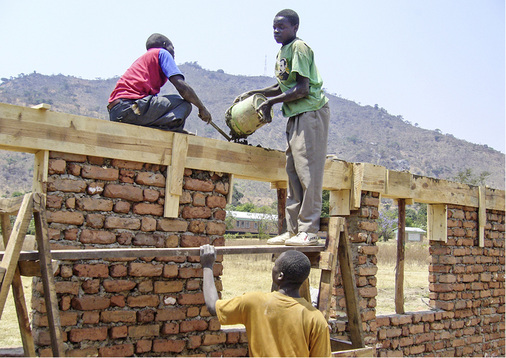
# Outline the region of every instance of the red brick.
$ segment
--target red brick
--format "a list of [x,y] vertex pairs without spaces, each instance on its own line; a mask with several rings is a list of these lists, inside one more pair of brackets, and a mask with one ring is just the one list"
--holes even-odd
[[193,320],[189,321],[184,321],[180,323],[180,332],[185,332],[202,331],[207,330],[208,326],[207,322],[203,320]]
[[76,276],[83,277],[109,277],[109,272],[108,265],[104,264],[77,264],[73,266],[73,271]]
[[100,313],[97,311],[84,311],[82,315],[82,324],[88,324],[97,325],[100,321]]
[[61,159],[50,159],[48,162],[48,173],[49,175],[58,174],[63,174],[65,173],[66,165],[66,161]]
[[105,297],[97,296],[84,296],[82,297],[76,297],[72,299],[72,306],[74,309],[86,311],[91,310],[102,310],[108,308],[110,305],[110,299]]
[[81,287],[86,294],[94,294],[99,292],[100,286],[100,280],[96,279],[90,279],[92,280],[87,280],[83,282]]
[[201,346],[201,336],[199,335],[193,335],[188,337],[188,341],[187,346],[188,349],[195,349]]
[[120,344],[118,345],[108,346],[100,348],[99,351],[99,356],[104,357],[126,357],[133,356],[134,354],[134,345],[132,344]]
[[93,341],[102,341],[107,339],[107,327],[100,327],[96,328],[86,328],[72,329],[69,333],[69,340],[72,342],[80,342],[88,340]]
[[229,183],[217,182],[215,185],[215,191],[220,194],[225,195],[227,195],[229,191]]
[[142,172],[137,174],[135,181],[137,184],[144,185],[155,186],[164,188],[166,183],[166,181],[165,177],[161,174],[149,172]]
[[[96,347],[86,347],[88,348],[84,348],[68,350],[65,353],[66,357],[94,357],[98,356],[98,351]],[[51,356],[52,354],[52,349],[51,351]]]
[[80,210],[91,211],[112,211],[113,207],[113,202],[110,200],[105,199],[87,198],[80,198],[76,200],[77,208]]
[[56,178],[52,177],[48,178],[47,189],[48,192],[59,191],[67,192],[82,193],[86,191],[87,184],[84,180],[62,179],[58,177]]
[[186,345],[185,341],[181,340],[176,340],[170,339],[166,340],[158,339],[153,341],[153,346],[152,351],[155,352],[172,352],[179,353],[183,351]]
[[128,327],[128,336],[132,338],[154,337],[155,337],[159,336],[160,328],[161,327],[157,324],[153,324],[155,325],[146,325],[132,326]]
[[202,207],[206,205],[206,197],[204,194],[200,193],[196,192],[198,193],[194,193],[192,202],[193,206],[200,207]]
[[140,263],[130,263],[129,270],[129,275],[133,276],[142,277],[152,277],[161,276],[163,271],[163,264]]
[[181,281],[156,281],[154,284],[154,293],[159,294],[168,293],[179,292],[183,290],[183,282]]
[[146,310],[138,311],[137,314],[137,322],[142,323],[154,322],[155,314],[156,312],[152,309],[144,309]]
[[158,204],[143,203],[133,204],[133,213],[139,215],[147,215],[162,216],[164,211],[164,210],[163,206]]
[[156,223],[157,225],[156,219],[148,217],[143,217],[141,220],[141,230],[145,232],[151,232],[156,230]]
[[110,299],[110,306],[113,307],[121,307],[121,308],[126,306],[125,297],[121,295],[116,295],[118,296],[112,296]]
[[134,323],[136,322],[136,312],[134,311],[130,311],[121,310],[117,311],[102,311],[100,314],[100,320],[105,323],[115,323],[119,322]]
[[193,220],[189,223],[188,230],[189,231],[195,233],[200,234],[204,233],[206,228],[206,223],[203,221],[197,220]]
[[171,335],[178,334],[179,332],[179,324],[175,323],[165,323],[162,328],[162,332],[160,332],[164,335]]
[[52,224],[52,222],[71,225],[76,225],[81,226],[84,222],[84,217],[82,213],[78,212],[63,211],[59,211],[55,212],[47,211],[47,222]]
[[113,159],[110,164],[114,167],[126,169],[141,170],[143,167],[143,163],[139,162],[130,161],[117,159]]
[[187,230],[188,226],[188,222],[183,220],[173,219],[168,219],[164,218],[157,221],[157,230],[169,232],[184,232]]
[[224,235],[226,231],[226,224],[224,223],[209,222],[208,224],[207,222],[206,233],[209,235]]
[[105,216],[101,214],[87,214],[86,217],[86,226],[91,228],[98,229],[103,227],[104,225],[105,220]]
[[204,236],[195,236],[183,235],[181,239],[181,246],[184,247],[199,247],[203,245],[208,244],[210,243],[209,238],[210,237]]
[[136,353],[138,353],[138,354],[150,352],[152,347],[152,341],[150,340],[138,340],[136,344]]
[[110,266],[110,276],[113,277],[123,277],[127,275],[127,271],[128,271],[126,266],[121,264],[117,264],[119,265],[114,265]]
[[205,334],[203,340],[202,344],[203,346],[212,345],[222,344],[226,342],[226,333],[221,333],[219,334]]
[[57,209],[61,208],[63,202],[63,198],[59,196],[55,195],[48,195],[46,198],[46,207],[49,208],[53,208]]
[[108,181],[114,181],[118,179],[119,173],[118,169],[110,168],[105,168],[97,166],[84,165],[81,171],[81,177],[87,178]]
[[68,163],[66,169],[68,174],[72,175],[77,177],[81,175],[81,172],[82,166],[78,164],[74,163]]
[[142,295],[138,296],[131,296],[127,297],[127,302],[128,306],[133,307],[157,307],[160,302],[159,297],[155,295]]
[[120,232],[117,237],[117,242],[122,245],[130,245],[134,236],[133,233],[129,232]]
[[224,209],[225,208],[227,204],[227,200],[225,197],[221,196],[208,196],[206,202],[208,207],[213,208],[220,208]]
[[174,264],[166,264],[168,265],[164,265],[163,273],[163,277],[169,278],[173,278],[178,276],[179,270],[179,266]]
[[78,282],[66,281],[55,282],[55,287],[56,293],[63,294],[68,294],[77,295],[79,292],[79,284]]
[[138,230],[140,229],[140,225],[141,223],[139,219],[135,218],[129,218],[111,217],[107,217],[105,223],[105,228],[110,229],[123,229]]
[[90,183],[87,188],[87,193],[90,195],[101,195],[104,189],[105,183],[99,182],[92,182],[94,183]]
[[156,317],[156,321],[173,321],[182,320],[186,318],[186,312],[184,309],[180,308],[166,308],[164,309],[158,309],[157,312]]
[[133,245],[138,246],[153,246],[158,247],[160,248],[165,246],[165,237],[159,234],[150,234],[140,233],[134,236]]
[[204,304],[205,302],[204,298],[203,293],[189,294],[184,293],[178,295],[178,303],[182,305],[195,305]]
[[202,219],[206,219],[211,217],[212,213],[211,209],[207,207],[193,207],[187,206],[183,208],[182,217],[185,219],[196,219],[200,218]]
[[106,197],[123,199],[128,201],[139,202],[143,200],[143,189],[130,185],[109,184],[105,186],[104,195]]
[[107,293],[108,292],[118,292],[129,291],[135,288],[136,284],[135,282],[127,280],[104,280],[103,282],[103,286]]
[[[77,312],[60,312],[60,320],[61,326],[73,326],[77,325]],[[32,323],[36,326],[44,327],[48,327],[48,319],[47,315],[42,315],[37,313],[33,315],[33,321]]]
[[144,189],[143,191],[144,201],[152,202],[156,202],[160,197],[160,193],[158,190],[152,189]]
[[179,268],[179,277],[184,279],[198,277],[203,277],[203,269],[200,267],[183,267]]
[[124,201],[118,201],[114,206],[114,212],[119,213],[126,213],[130,212],[131,206],[132,205],[128,202]]
[[116,242],[116,236],[113,232],[107,231],[92,230],[84,229],[81,233],[80,238],[80,242],[87,244],[111,244]]
[[68,153],[54,151],[50,151],[49,154],[49,158],[59,158],[67,161],[80,162],[84,162],[87,160],[87,156],[83,155]]

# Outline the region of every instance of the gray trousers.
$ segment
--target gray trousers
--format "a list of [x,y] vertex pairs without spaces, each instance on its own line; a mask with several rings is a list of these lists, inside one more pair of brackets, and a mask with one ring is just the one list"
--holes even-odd
[[191,112],[192,108],[191,104],[177,95],[172,95],[154,96],[150,95],[143,98],[136,100],[123,99],[115,106],[110,111],[110,120],[120,122],[155,128],[165,130],[179,132],[183,131],[186,119]]
[[322,191],[324,167],[327,151],[328,130],[330,117],[330,110],[327,103],[320,110],[307,112],[289,118],[286,130],[288,145],[286,152],[286,169],[288,176],[288,192],[286,206],[287,231],[295,234],[302,231],[312,233],[318,233],[321,213],[322,199]]

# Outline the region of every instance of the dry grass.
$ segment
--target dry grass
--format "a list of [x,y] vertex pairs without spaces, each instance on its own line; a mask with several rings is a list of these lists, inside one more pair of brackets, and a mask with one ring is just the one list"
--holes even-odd
[[[14,302],[11,291],[10,289],[0,322],[0,326],[2,330],[2,334],[0,336],[0,347],[4,348],[11,347],[20,347],[22,344],[16,311]],[[30,313],[31,301],[31,289],[32,277],[22,277],[23,287],[27,308]]]

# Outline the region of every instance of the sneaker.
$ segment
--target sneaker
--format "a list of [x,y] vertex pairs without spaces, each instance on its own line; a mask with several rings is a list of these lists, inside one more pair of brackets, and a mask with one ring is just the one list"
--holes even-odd
[[294,236],[294,234],[289,232],[286,232],[282,234],[274,237],[268,240],[267,239],[267,244],[270,245],[281,245],[285,244],[286,240],[287,240]]
[[318,235],[313,233],[299,232],[298,234],[285,241],[285,245],[290,246],[312,246],[317,245],[319,244],[319,240]]

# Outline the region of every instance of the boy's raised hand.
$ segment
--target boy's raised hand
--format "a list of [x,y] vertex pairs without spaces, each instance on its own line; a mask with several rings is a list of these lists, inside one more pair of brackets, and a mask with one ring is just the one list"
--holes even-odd
[[234,99],[233,103],[236,103],[242,101],[247,98],[251,96],[251,93],[250,92],[246,92],[238,96]]
[[216,259],[216,250],[214,246],[206,244],[200,247],[200,262],[203,268],[212,268]]

